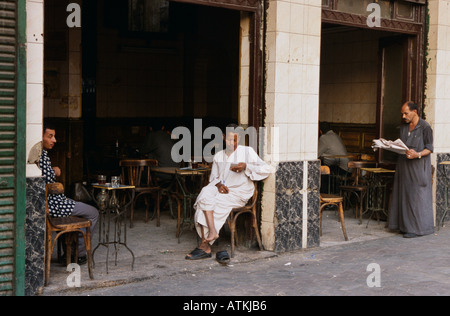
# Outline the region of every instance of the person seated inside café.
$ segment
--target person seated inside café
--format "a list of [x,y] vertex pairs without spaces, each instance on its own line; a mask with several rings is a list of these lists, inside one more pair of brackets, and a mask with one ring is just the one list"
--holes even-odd
[[[61,176],[61,169],[56,166],[52,166],[51,160],[48,152],[53,149],[56,143],[56,136],[55,127],[48,124],[44,126],[42,140],[33,146],[29,154],[28,163],[37,165],[41,171],[46,184],[55,183],[57,178]],[[49,213],[51,217],[62,217],[75,216],[84,218],[91,221],[91,238],[99,217],[99,211],[94,207],[88,204],[68,198],[63,194],[54,194],[48,196],[48,203]],[[78,264],[82,265],[87,262],[87,253],[83,236],[79,233],[78,244]],[[73,258],[73,254],[65,254],[60,259],[60,263],[66,263],[66,255],[71,255]]]
[[149,129],[146,138],[141,146],[140,151],[141,154],[144,158],[155,159],[158,161],[158,166],[163,167],[178,167],[179,164],[173,161],[171,154],[171,151],[174,144],[174,141],[171,136],[170,130],[166,126],[159,123],[154,123]]
[[[348,153],[344,143],[340,136],[333,131],[330,127],[330,124],[326,122],[319,122],[319,130],[318,157],[322,160],[322,164],[330,167],[332,179],[337,179],[340,177],[350,176],[352,171],[348,167],[349,158],[348,157]],[[322,177],[321,193],[328,193],[328,185],[329,177]],[[338,189],[334,180],[330,189],[333,191]],[[335,193],[334,191],[329,193]]]

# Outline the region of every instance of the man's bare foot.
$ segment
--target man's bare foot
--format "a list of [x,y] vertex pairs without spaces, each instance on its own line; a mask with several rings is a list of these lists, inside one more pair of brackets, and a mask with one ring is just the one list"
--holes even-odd
[[219,238],[219,236],[217,232],[216,231],[212,231],[210,230],[208,234],[208,237],[205,239],[208,243],[214,241]]
[[185,259],[192,260],[194,260],[206,258],[210,258],[211,256],[211,248],[209,244],[205,239],[199,246],[190,253],[186,255]]

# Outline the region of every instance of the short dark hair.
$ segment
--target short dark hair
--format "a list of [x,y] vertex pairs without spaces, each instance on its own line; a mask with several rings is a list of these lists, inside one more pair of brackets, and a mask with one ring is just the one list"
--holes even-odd
[[43,135],[44,135],[47,129],[54,130],[56,130],[56,128],[53,124],[49,123],[47,123],[43,125]]
[[410,101],[406,102],[406,103],[410,111],[416,110],[417,114],[419,114],[419,107],[416,103],[412,101]]
[[319,124],[319,128],[322,132],[324,134],[331,130],[330,124],[327,122],[320,122]]

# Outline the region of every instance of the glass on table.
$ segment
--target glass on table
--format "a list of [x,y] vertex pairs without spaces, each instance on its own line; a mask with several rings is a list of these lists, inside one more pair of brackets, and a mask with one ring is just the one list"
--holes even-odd
[[98,175],[98,184],[101,185],[105,185],[106,183],[106,175]]
[[120,187],[120,176],[112,176],[111,179],[111,186],[114,188],[116,188]]

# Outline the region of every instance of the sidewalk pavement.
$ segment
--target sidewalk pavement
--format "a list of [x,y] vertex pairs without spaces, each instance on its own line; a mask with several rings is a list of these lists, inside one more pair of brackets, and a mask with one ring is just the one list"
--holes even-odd
[[[94,280],[89,279],[86,265],[81,266],[81,288],[67,286],[67,279],[71,272],[67,272],[65,267],[52,262],[50,284],[39,294],[45,296],[68,295],[198,295],[227,296],[244,295],[248,296],[319,295],[450,295],[450,228],[443,227],[433,235],[410,239],[386,230],[384,222],[371,221],[366,229],[366,220],[361,226],[351,213],[346,214],[346,224],[349,241],[345,243],[335,211],[324,213],[323,234],[320,247],[283,253],[277,253],[239,247],[229,265],[224,267],[215,261],[215,252],[224,249],[230,251],[229,240],[219,238],[219,245],[213,246],[213,258],[190,262],[183,257],[197,245],[196,232],[187,230],[182,234],[180,244],[175,237],[175,221],[166,213],[161,214],[161,227],[156,227],[155,221],[145,223],[137,216],[134,228],[127,227],[127,241],[135,256],[134,270],[131,270],[131,256],[125,248],[119,249],[117,265],[114,265],[113,246],[110,250],[108,275],[105,264],[106,248],[100,247],[95,254]],[[93,237],[93,246],[97,245],[98,231]]]

